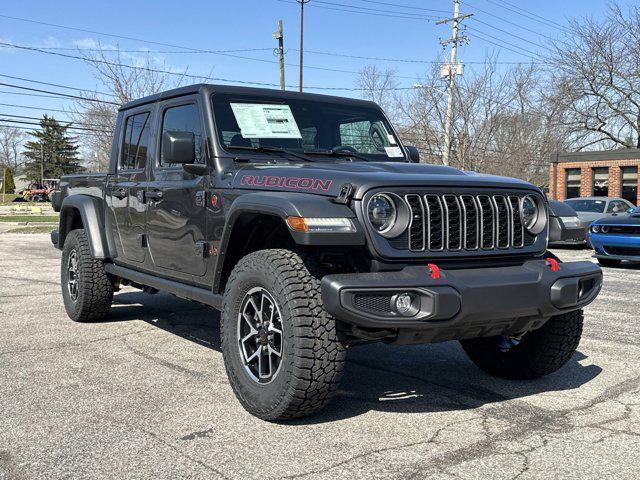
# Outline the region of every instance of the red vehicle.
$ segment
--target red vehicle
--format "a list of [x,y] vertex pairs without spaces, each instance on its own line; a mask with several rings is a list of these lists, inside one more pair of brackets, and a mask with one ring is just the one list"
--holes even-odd
[[43,202],[50,201],[50,194],[54,191],[56,182],[50,182],[48,185],[43,183],[33,182],[25,189],[17,193],[26,201],[33,202]]

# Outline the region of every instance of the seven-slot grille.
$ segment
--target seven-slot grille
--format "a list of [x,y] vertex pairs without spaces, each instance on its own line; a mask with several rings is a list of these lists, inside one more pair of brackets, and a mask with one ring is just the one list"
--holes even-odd
[[424,195],[408,194],[404,196],[410,210],[411,220],[408,230],[408,251],[441,251],[484,250],[522,248],[525,244],[525,233],[520,211],[520,196],[514,195],[428,194]]

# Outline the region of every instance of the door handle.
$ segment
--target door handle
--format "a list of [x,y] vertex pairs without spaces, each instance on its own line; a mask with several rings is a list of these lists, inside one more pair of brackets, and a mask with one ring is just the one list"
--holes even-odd
[[146,193],[147,200],[148,199],[153,200],[161,200],[163,197],[163,192],[160,190],[151,190]]
[[121,199],[126,197],[127,195],[127,191],[123,188],[122,188],[112,191],[112,195],[116,197]]

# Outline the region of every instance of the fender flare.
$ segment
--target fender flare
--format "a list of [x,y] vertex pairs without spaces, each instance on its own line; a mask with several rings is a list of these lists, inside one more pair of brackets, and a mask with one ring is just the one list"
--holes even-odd
[[356,227],[356,232],[340,233],[308,233],[289,230],[294,241],[301,245],[365,245],[365,239],[364,230],[357,219],[354,211],[346,205],[332,202],[330,198],[322,196],[302,193],[286,192],[256,192],[242,195],[236,198],[227,212],[227,217],[221,241],[221,250],[225,249],[234,227],[236,221],[241,214],[246,213],[266,214],[279,217],[284,221],[288,216],[334,218],[350,218]]
[[332,202],[329,197],[295,192],[253,192],[244,194],[235,199],[226,213],[226,220],[221,239],[218,259],[215,266],[214,283],[214,292],[219,287],[220,278],[226,263],[226,254],[236,221],[243,214],[249,213],[264,214],[279,218],[284,222],[288,216],[335,218],[339,217],[350,218],[356,227],[356,232],[340,233],[308,233],[288,230],[294,242],[299,245],[329,246],[334,245],[354,246],[365,245],[365,233],[356,216],[355,212],[346,205]]
[[112,258],[106,233],[104,219],[104,199],[81,194],[76,194],[65,198],[62,202],[60,209],[59,227],[58,248],[62,250],[67,235],[72,228],[74,212],[78,212],[82,221],[82,225],[86,232],[89,240],[92,257],[96,259],[107,259]]

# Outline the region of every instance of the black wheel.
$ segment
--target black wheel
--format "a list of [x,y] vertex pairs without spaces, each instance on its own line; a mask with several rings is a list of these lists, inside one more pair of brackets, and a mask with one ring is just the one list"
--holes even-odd
[[79,322],[97,321],[103,319],[111,307],[114,291],[114,278],[105,272],[104,263],[92,258],[87,236],[85,230],[79,229],[69,232],[65,240],[62,254],[61,269],[61,284],[65,308],[68,315],[72,320]]
[[310,415],[326,405],[337,387],[344,367],[346,352],[333,317],[324,311],[320,291],[320,273],[312,259],[285,249],[255,251],[241,259],[232,271],[226,286],[222,309],[221,339],[225,366],[231,386],[242,405],[249,413],[266,420],[282,420]]
[[469,357],[479,368],[492,375],[503,378],[524,380],[538,378],[556,371],[566,364],[577,348],[581,337],[583,322],[583,313],[581,309],[553,317],[539,329],[526,334],[519,340],[502,336],[498,337],[480,338],[461,341],[461,345]]
[[620,266],[622,261],[618,259],[602,258],[598,258],[597,260],[599,264],[605,267],[616,267]]

